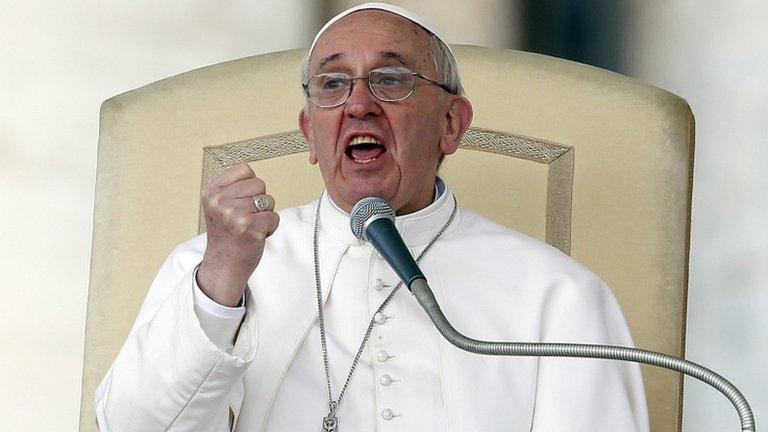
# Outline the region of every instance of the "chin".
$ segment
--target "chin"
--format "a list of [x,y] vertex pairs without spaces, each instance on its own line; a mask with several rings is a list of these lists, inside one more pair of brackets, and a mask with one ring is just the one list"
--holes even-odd
[[342,195],[347,203],[349,203],[350,209],[360,200],[364,198],[371,197],[376,197],[384,199],[391,203],[392,195],[384,192],[381,188],[377,187],[373,187],[369,188],[358,188]]
[[351,195],[350,196],[350,202],[353,207],[359,200],[364,198],[371,197],[376,197],[384,199],[389,201],[389,198],[385,195],[376,190],[367,190],[363,191],[359,191]]

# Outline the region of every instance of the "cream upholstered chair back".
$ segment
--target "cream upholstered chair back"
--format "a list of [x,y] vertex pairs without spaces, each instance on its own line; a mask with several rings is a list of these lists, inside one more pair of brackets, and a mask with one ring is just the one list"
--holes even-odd
[[[556,246],[591,269],[612,287],[626,315],[637,346],[676,355],[683,355],[693,148],[693,117],[685,101],[672,94],[615,73],[559,59],[518,51],[456,46],[455,52],[467,93],[475,108],[475,120],[458,153],[447,158],[441,172],[463,205]],[[247,160],[266,181],[280,208],[304,203],[319,197],[323,186],[317,168],[309,165],[305,145],[297,130],[297,113],[304,102],[299,85],[299,65],[305,50],[295,50],[245,58],[184,73],[114,97],[102,104],[91,276],[88,306],[81,431],[94,431],[93,392],[122,345],[155,272],[175,245],[196,235],[201,230],[199,200],[200,186],[228,165]],[[680,429],[682,384],[678,375],[644,366],[643,373],[651,411],[652,431],[675,431]]]

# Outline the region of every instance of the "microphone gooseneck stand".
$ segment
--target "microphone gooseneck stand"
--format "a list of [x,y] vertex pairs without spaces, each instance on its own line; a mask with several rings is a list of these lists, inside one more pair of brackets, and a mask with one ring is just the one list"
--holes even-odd
[[[487,355],[592,358],[636,362],[676,371],[703,381],[716,389],[726,396],[736,409],[740,418],[742,432],[756,432],[753,412],[743,394],[730,382],[710,369],[684,359],[648,350],[610,345],[561,343],[501,342],[476,340],[462,335],[452,326],[443,313],[423,274],[408,250],[394,225],[395,211],[387,201],[377,197],[362,198],[350,212],[350,227],[355,236],[373,245],[384,257],[418,301],[438,330],[448,342],[465,351]],[[454,215],[456,210],[456,203],[454,198]]]
[[443,337],[456,347],[469,352],[488,355],[595,358],[636,362],[673,370],[701,380],[718,390],[729,399],[736,409],[740,418],[742,432],[755,432],[755,427],[753,413],[746,399],[738,389],[726,379],[708,368],[686,360],[653,351],[619,346],[592,344],[554,343],[498,342],[476,340],[465,336],[457,331],[446,318],[425,279],[419,278],[413,280],[409,288]]

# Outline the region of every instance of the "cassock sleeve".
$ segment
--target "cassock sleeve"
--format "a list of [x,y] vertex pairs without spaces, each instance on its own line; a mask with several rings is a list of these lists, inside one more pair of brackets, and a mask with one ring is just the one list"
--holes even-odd
[[227,307],[217,303],[206,295],[198,286],[196,277],[197,273],[197,267],[193,274],[193,288],[194,310],[197,317],[203,330],[210,340],[221,350],[230,353],[233,347],[236,336],[245,314],[244,299],[239,302],[243,306],[235,307]]
[[[620,361],[594,359],[548,357],[540,359],[536,392],[532,432],[550,432],[559,431],[588,432],[614,431],[631,432],[647,432],[649,428],[644,389],[639,365]],[[565,342],[633,346],[632,340],[623,315],[615,298],[609,288],[594,276],[590,275],[566,282],[549,291],[545,307],[542,335],[542,342]]]
[[102,432],[125,431],[229,431],[241,408],[244,392],[243,377],[255,354],[257,343],[257,319],[250,295],[246,296],[246,312],[234,343],[229,352],[223,350],[207,336],[195,311],[194,290],[194,269],[201,260],[205,245],[204,235],[177,247],[162,266],[151,286],[131,331],[120,352],[96,391],[95,400],[97,421]]

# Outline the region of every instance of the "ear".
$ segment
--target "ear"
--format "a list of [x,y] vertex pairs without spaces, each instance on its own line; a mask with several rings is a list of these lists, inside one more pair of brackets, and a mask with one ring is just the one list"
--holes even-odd
[[473,111],[472,106],[468,99],[462,96],[454,96],[450,104],[446,113],[446,123],[444,135],[440,143],[440,148],[443,154],[449,155],[457,151],[462,137],[468,128],[473,118]]
[[318,162],[313,135],[312,132],[311,121],[307,112],[308,108],[305,106],[300,110],[298,118],[299,127],[301,132],[308,144],[309,148],[309,160],[310,164],[314,165]]

